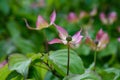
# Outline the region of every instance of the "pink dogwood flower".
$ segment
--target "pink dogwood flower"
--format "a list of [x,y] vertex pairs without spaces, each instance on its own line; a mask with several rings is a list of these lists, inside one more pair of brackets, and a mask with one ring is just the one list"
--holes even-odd
[[[63,28],[57,25],[55,25],[56,28],[59,33],[59,35],[60,39],[56,38],[48,42],[49,44],[62,43],[66,45],[67,45],[67,41],[68,43],[67,39],[69,36],[67,31]],[[81,39],[84,37],[80,34],[81,32],[81,30],[79,31],[71,37],[70,36],[71,39],[69,43],[71,47],[78,47],[81,41]]]
[[107,15],[109,16],[104,15],[106,14],[102,12],[100,15],[100,20],[101,20],[103,24],[108,25],[109,24],[113,24],[116,19],[117,19],[117,15],[116,12],[112,12]]
[[89,12],[90,16],[95,16],[97,13],[97,8],[95,8],[97,7],[93,8],[93,9],[90,13]]
[[116,19],[117,19],[117,15],[116,12],[111,12],[108,16],[109,23],[112,24],[113,24]]
[[109,41],[109,38],[107,33],[106,33],[102,31],[104,30],[100,29],[97,34],[96,37],[95,41],[94,41],[88,36],[87,35],[86,42],[89,46],[90,44],[90,47],[94,50],[100,51],[101,50],[105,48]]
[[100,14],[100,18],[103,24],[107,24],[108,22],[105,14],[103,12]]
[[79,19],[82,19],[88,16],[89,14],[87,12],[83,11],[81,11],[79,15]]
[[53,11],[50,17],[50,23],[48,25],[48,23],[40,14],[38,17],[36,23],[36,28],[30,27],[26,19],[25,20],[26,25],[29,29],[36,30],[40,30],[44,28],[46,28],[53,24],[55,21],[56,17],[56,13],[57,12]]
[[79,19],[75,13],[74,12],[70,12],[67,18],[69,22],[72,22],[73,23],[78,21]]

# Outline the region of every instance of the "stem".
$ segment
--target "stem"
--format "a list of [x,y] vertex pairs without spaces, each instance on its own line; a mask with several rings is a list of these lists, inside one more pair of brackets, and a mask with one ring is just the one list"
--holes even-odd
[[94,54],[94,66],[93,70],[95,71],[96,67],[96,61],[97,51],[97,47]]
[[67,77],[69,74],[69,69],[70,57],[70,51],[69,40],[67,44],[68,44],[68,56],[67,67]]
[[[46,32],[47,31],[43,30],[43,34],[45,39],[45,51],[48,55],[49,56],[48,46],[48,42],[46,34]],[[48,64],[48,59],[47,62]]]
[[43,33],[45,41],[45,52],[48,53],[49,56],[48,49],[48,42],[45,30],[43,30]]
[[[63,77],[57,73],[57,71],[50,66],[49,65],[47,61],[47,63],[43,61],[44,64],[48,67],[48,71],[51,71],[52,73],[52,74],[61,79]],[[41,67],[40,65],[39,67]],[[45,69],[45,68],[44,67],[44,69]]]

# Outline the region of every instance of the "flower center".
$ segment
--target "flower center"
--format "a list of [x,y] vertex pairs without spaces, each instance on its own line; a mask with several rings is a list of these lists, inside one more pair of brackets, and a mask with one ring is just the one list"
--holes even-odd
[[65,39],[68,41],[72,41],[72,37],[70,36],[69,36]]
[[97,46],[99,42],[100,41],[96,40],[94,42]]

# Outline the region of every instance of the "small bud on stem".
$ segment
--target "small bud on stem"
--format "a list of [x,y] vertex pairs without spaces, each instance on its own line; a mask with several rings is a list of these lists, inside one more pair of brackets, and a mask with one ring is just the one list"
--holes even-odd
[[72,41],[72,37],[70,36],[69,36],[65,39],[69,42],[70,41]]

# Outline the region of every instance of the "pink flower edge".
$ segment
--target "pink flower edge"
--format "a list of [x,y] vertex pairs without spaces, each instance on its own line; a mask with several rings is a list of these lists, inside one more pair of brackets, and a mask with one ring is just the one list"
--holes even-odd
[[48,42],[48,44],[53,44],[58,43],[62,43],[62,41],[60,39],[56,38]]
[[50,25],[54,24],[56,17],[56,11],[54,10],[51,15],[50,18]]

